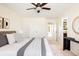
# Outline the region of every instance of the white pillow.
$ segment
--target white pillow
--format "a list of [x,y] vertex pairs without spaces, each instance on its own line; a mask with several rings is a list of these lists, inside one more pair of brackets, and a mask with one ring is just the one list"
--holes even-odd
[[15,34],[6,34],[9,44],[12,44],[16,42],[15,38]]

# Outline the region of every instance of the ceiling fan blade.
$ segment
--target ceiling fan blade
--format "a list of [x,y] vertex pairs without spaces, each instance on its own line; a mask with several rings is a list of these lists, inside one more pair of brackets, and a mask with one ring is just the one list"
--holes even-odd
[[37,3],[37,7],[40,7],[40,3]]
[[38,6],[34,3],[30,3],[33,5],[37,7]]
[[37,8],[27,8],[29,9],[25,9],[28,10],[35,9]]
[[42,9],[49,10],[51,10],[51,8],[42,7]]
[[43,6],[47,4],[48,3],[42,3],[40,6],[42,7]]

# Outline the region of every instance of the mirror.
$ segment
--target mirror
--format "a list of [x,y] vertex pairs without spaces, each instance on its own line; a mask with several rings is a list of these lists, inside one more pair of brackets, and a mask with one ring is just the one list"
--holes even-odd
[[79,34],[79,16],[78,16],[73,20],[72,25],[72,27],[73,31],[77,34]]
[[5,29],[9,28],[9,20],[7,18],[1,17],[0,18],[0,29]]

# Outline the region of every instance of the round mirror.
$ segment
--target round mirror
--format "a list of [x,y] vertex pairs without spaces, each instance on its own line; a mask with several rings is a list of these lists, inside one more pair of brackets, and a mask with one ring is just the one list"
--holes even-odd
[[78,16],[73,20],[72,24],[72,28],[75,33],[79,34],[79,16]]

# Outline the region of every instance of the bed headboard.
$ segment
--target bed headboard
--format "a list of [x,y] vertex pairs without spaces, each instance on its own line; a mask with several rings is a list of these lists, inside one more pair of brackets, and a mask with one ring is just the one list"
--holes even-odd
[[16,33],[16,31],[0,31],[0,47],[4,46],[5,45],[9,44],[8,41],[6,34],[9,34]]
[[0,31],[0,34],[9,34],[16,33],[16,31]]

